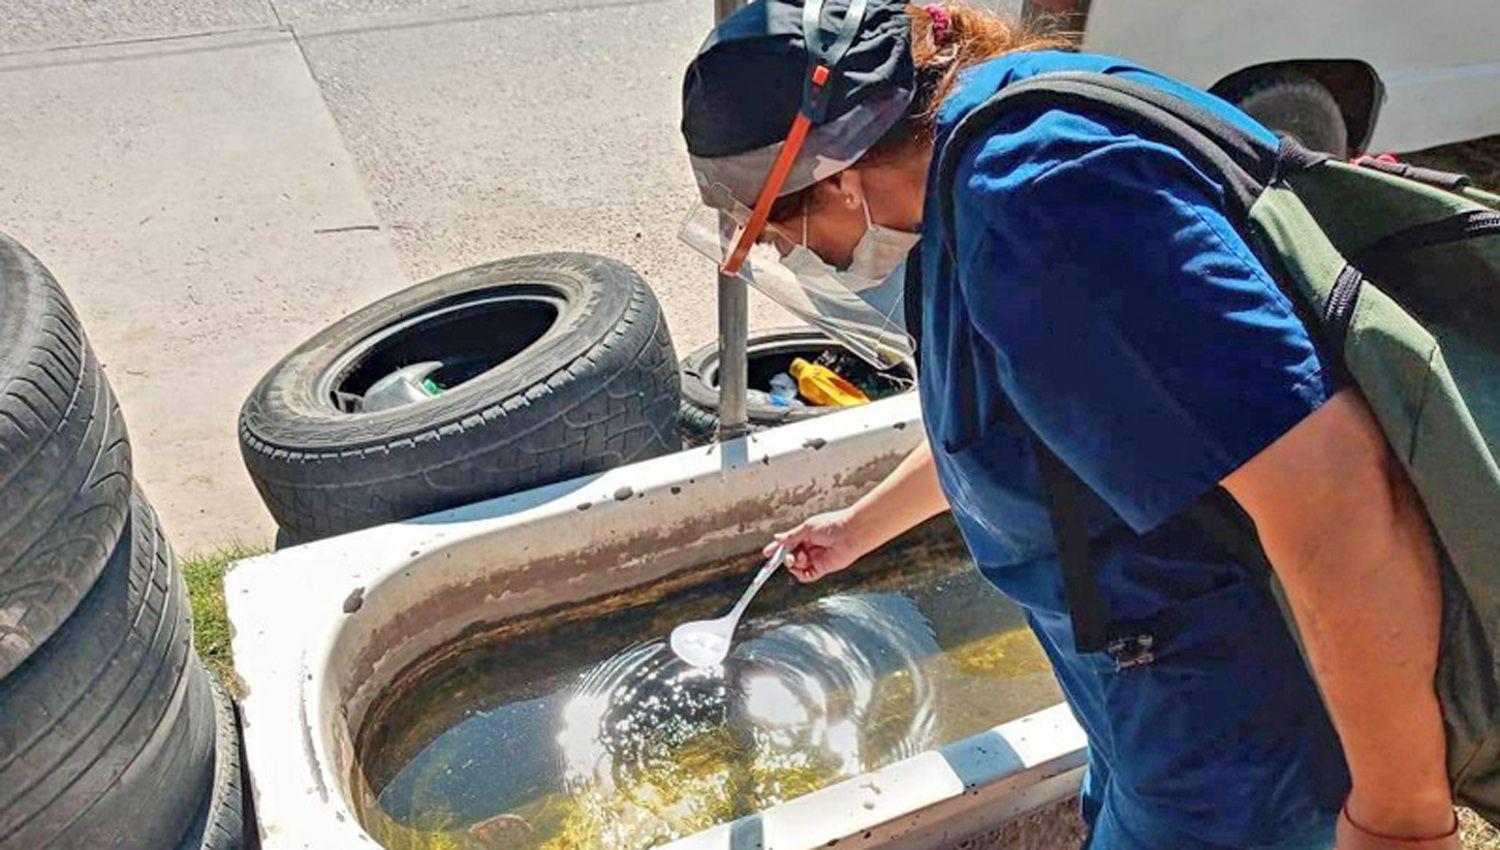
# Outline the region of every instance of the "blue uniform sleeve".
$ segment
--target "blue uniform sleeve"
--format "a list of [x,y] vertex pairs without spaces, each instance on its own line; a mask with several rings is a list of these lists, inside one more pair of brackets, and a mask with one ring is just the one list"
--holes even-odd
[[1336,390],[1316,348],[1288,301],[1225,216],[1220,187],[1176,151],[1081,116],[1053,111],[1028,124],[1022,138],[997,132],[957,173],[955,207],[960,292],[976,330],[994,349],[1003,388],[1019,414],[1052,450],[1140,534],[1179,512],[1313,411]]

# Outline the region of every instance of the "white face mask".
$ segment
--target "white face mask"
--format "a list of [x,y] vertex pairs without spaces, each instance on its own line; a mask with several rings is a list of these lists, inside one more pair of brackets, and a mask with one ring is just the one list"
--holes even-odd
[[801,218],[802,223],[801,243],[794,245],[788,253],[781,258],[782,265],[800,278],[812,280],[836,280],[837,271],[807,246],[808,236],[808,212],[806,202],[804,201]]
[[[901,307],[904,303],[904,282],[899,270],[875,279],[832,267],[808,246],[809,220],[804,206],[800,241],[792,229],[768,223],[765,231],[748,249],[734,277],[765,295],[800,319],[835,337],[861,357],[884,369],[912,357],[913,342],[902,326]],[[683,240],[722,267],[754,214],[719,186],[704,198],[710,202],[694,210],[682,227]],[[893,252],[895,266],[917,236],[897,233],[901,247]]]
[[[807,220],[804,214],[802,240],[781,258],[781,265],[799,278],[806,296],[820,307],[823,313],[837,320],[843,316],[853,317],[861,314],[853,304],[861,302],[891,324],[904,327],[904,275],[893,274],[905,260],[907,251],[916,244],[919,235],[888,229],[884,230],[900,237],[912,236],[906,251],[894,252],[895,262],[885,274],[875,279],[854,272],[852,262],[849,270],[836,269],[807,246]],[[848,300],[851,294],[859,301],[854,303]]]
[[782,260],[782,264],[795,273],[807,277],[836,277],[844,288],[857,292],[883,284],[905,260],[910,252],[920,241],[921,233],[903,231],[875,224],[870,216],[867,203],[862,202],[868,228],[853,248],[849,265],[841,270],[833,266],[807,247],[808,233],[808,214],[804,207],[802,218],[802,240]]
[[794,246],[781,260],[782,265],[788,270],[799,277],[813,280],[835,279],[836,271],[804,244]]
[[884,281],[898,267],[920,240],[921,233],[904,231],[875,224],[871,218],[867,202],[861,201],[868,228],[853,248],[850,265],[847,270],[854,275],[876,282]]

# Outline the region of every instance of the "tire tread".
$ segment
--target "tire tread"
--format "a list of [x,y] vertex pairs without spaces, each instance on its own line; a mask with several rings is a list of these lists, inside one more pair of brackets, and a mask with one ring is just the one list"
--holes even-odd
[[[476,409],[462,410],[420,431],[391,435],[368,434],[370,441],[333,450],[312,450],[263,439],[257,431],[253,397],[240,421],[240,439],[246,463],[270,511],[293,539],[304,540],[419,514],[599,470],[676,450],[681,445],[675,429],[679,395],[675,357],[663,314],[645,282],[631,274],[631,290],[622,317],[609,332],[538,381]],[[485,493],[467,493],[456,499],[450,480],[483,475]],[[425,456],[446,445],[437,461]],[[334,474],[358,468],[357,476]]]
[[124,525],[130,497],[130,452],[122,417],[67,298],[46,269],[14,241],[0,233],[0,309],[8,310],[15,332],[0,355],[0,678],[16,668],[50,636],[76,607],[105,564]]
[[210,761],[212,706],[205,675],[191,651],[191,632],[185,588],[166,538],[149,505],[136,495],[128,524],[100,577],[71,616],[44,645],[0,684],[0,795],[0,845],[34,848],[95,846],[157,848],[170,845],[186,831],[201,795],[183,791],[205,787]]
[[233,700],[219,682],[212,682],[215,714],[213,783],[207,794],[193,826],[178,845],[178,850],[241,850],[249,845],[245,812],[245,791],[242,779],[242,754],[238,721]]

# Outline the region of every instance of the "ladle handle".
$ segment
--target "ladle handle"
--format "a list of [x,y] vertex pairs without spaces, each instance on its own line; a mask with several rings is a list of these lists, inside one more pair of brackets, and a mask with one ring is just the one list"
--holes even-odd
[[785,546],[776,549],[766,563],[756,575],[747,589],[731,611],[729,616],[737,621],[757,593],[785,559],[786,553]]

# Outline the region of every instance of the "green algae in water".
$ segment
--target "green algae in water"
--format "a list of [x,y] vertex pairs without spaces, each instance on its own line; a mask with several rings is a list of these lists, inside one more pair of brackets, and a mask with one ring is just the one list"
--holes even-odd
[[716,615],[733,602],[756,563],[748,558],[742,573],[590,619],[516,630],[514,636],[460,651],[377,710],[359,747],[365,787],[356,804],[365,828],[386,847],[416,850],[631,850],[659,845],[956,740],[1055,703],[1061,698],[1048,665],[1018,610],[974,571],[950,522],[938,520],[870,556],[850,570],[812,586],[772,581],[752,605],[724,667],[704,670],[683,664],[664,644],[677,622]]

